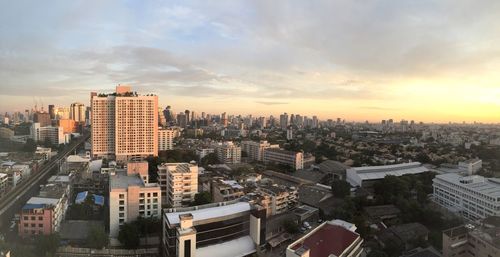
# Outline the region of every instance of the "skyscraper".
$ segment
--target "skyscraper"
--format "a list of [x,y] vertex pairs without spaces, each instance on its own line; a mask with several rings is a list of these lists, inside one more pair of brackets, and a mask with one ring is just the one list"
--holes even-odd
[[76,122],[80,123],[84,123],[85,121],[85,106],[81,103],[72,103],[70,107],[70,119],[74,120]]
[[286,113],[280,115],[280,128],[284,130],[287,129],[287,128],[289,124],[288,114]]
[[55,106],[53,105],[49,105],[48,108],[50,119],[55,119]]
[[142,96],[132,92],[130,86],[119,86],[116,87],[116,94],[105,94],[93,95],[91,99],[92,111],[92,156],[96,158],[99,157],[105,157],[115,159],[119,161],[125,161],[131,158],[136,157],[157,156],[158,152],[158,97],[153,95]]

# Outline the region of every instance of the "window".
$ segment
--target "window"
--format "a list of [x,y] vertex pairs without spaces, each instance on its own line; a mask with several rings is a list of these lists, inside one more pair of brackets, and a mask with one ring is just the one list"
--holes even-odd
[[43,219],[43,217],[41,216],[37,218],[39,219],[37,220],[42,221]]
[[155,192],[154,194],[153,192],[153,197],[157,197],[158,195],[159,194]]
[[124,200],[120,200],[119,203],[119,205],[124,205]]
[[38,223],[38,227],[43,228],[43,224],[41,222],[39,225]]
[[139,197],[144,198],[144,193],[140,193],[139,196]]
[[119,213],[119,217],[122,218],[124,217],[124,213]]
[[124,211],[124,207],[122,206],[120,206],[119,209],[119,211]]
[[24,215],[23,220],[28,220],[28,218],[29,217],[25,216]]
[[36,220],[36,217],[35,216],[31,216],[31,220]]
[[28,227],[28,223],[24,223],[24,227]]
[[119,199],[124,199],[124,194],[119,194]]

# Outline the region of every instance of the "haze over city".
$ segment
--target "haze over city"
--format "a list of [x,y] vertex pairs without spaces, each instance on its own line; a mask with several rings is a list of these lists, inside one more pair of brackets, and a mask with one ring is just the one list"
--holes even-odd
[[275,115],[283,112],[316,115],[322,119],[341,117],[356,121],[378,121],[389,118],[431,122],[473,122],[498,123],[500,119],[499,39],[500,5],[498,1],[356,1],[219,1],[213,2],[191,1],[56,1],[49,4],[42,1],[3,1],[0,6],[0,112],[22,111],[37,102],[67,105],[76,100],[88,104],[90,91],[112,92],[116,84],[132,84],[137,91],[158,93],[160,106],[170,105],[177,111],[188,109],[214,113],[229,112],[234,114]]

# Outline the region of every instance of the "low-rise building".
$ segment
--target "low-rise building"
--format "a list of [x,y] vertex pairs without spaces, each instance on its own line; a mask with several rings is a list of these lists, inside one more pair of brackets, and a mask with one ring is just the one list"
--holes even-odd
[[264,163],[269,164],[275,164],[286,165],[296,170],[300,170],[304,168],[303,157],[303,153],[299,152],[289,151],[277,148],[267,148],[264,152]]
[[237,164],[241,162],[241,147],[240,147],[236,145],[232,142],[228,141],[229,142],[218,143],[214,144],[213,147],[218,158],[219,162],[226,164]]
[[127,222],[131,222],[135,220],[139,217],[161,217],[161,190],[158,184],[154,183],[146,183],[139,174],[127,174],[127,172],[121,170],[111,174],[110,173],[109,198],[109,220],[110,238],[117,238],[120,226]]
[[451,211],[469,220],[483,219],[489,216],[500,216],[500,179],[492,178],[486,178],[478,175],[466,176],[464,177],[454,173],[438,175],[433,179],[433,186],[434,190],[433,197],[434,202]]
[[261,196],[260,197],[258,202],[262,207],[266,209],[266,215],[268,216],[280,214],[285,212],[297,206],[298,202],[298,192],[297,188],[292,187],[278,186],[270,186],[266,187],[259,187],[256,193]]
[[463,225],[443,231],[443,237],[442,246],[443,257],[453,257],[457,256],[472,257],[487,257],[500,256],[500,217],[496,216],[492,216],[482,220],[477,224],[471,224]]
[[244,187],[242,186],[234,180],[224,180],[220,179],[218,180],[213,180],[211,184],[211,191],[213,202],[222,202],[229,201],[241,198],[244,194]]
[[348,257],[360,257],[363,252],[362,244],[363,240],[358,233],[355,232],[356,228],[354,225],[344,221],[339,220],[335,220],[323,223],[299,239],[288,246],[286,250],[286,257],[323,257],[327,256]]
[[199,160],[200,160],[206,156],[211,153],[214,153],[215,151],[215,149],[213,148],[200,148],[196,149],[196,155],[198,156]]
[[472,175],[478,172],[482,167],[482,160],[480,159],[471,159],[469,160],[463,161],[458,163],[458,168],[467,172],[468,175]]
[[193,201],[195,196],[198,192],[198,167],[196,164],[184,163],[164,163],[158,166],[158,174],[159,176],[158,181],[160,185],[162,194],[162,206],[167,204],[173,207],[180,207],[189,205]]
[[356,167],[350,168],[346,170],[346,181],[350,183],[353,187],[368,187],[372,186],[375,182],[383,179],[384,177],[389,175],[394,176],[399,176],[424,173],[430,170],[419,162],[412,162],[410,163],[406,163],[390,165],[376,166]]
[[231,201],[186,208],[165,209],[162,220],[163,226],[162,249],[164,256],[188,257],[192,256],[203,257],[210,257],[214,256],[221,257],[248,256],[256,252],[257,248],[266,244],[265,236],[266,222],[265,211],[257,206],[247,202]]

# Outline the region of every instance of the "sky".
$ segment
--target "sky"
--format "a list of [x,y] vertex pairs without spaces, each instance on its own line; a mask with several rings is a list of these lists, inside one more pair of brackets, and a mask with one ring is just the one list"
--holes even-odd
[[323,0],[311,1],[294,0],[252,1],[223,0],[213,1],[110,1],[105,0],[65,1],[0,1],[0,112],[23,110],[38,105],[66,106],[77,101],[88,105],[90,91],[112,92],[117,84],[128,84],[140,93],[157,93],[161,106],[171,105],[176,113],[188,109],[198,112],[265,115],[285,112],[317,116],[323,119],[340,117],[347,120],[370,121],[393,118],[429,122],[500,122],[500,1],[429,0],[399,1]]

